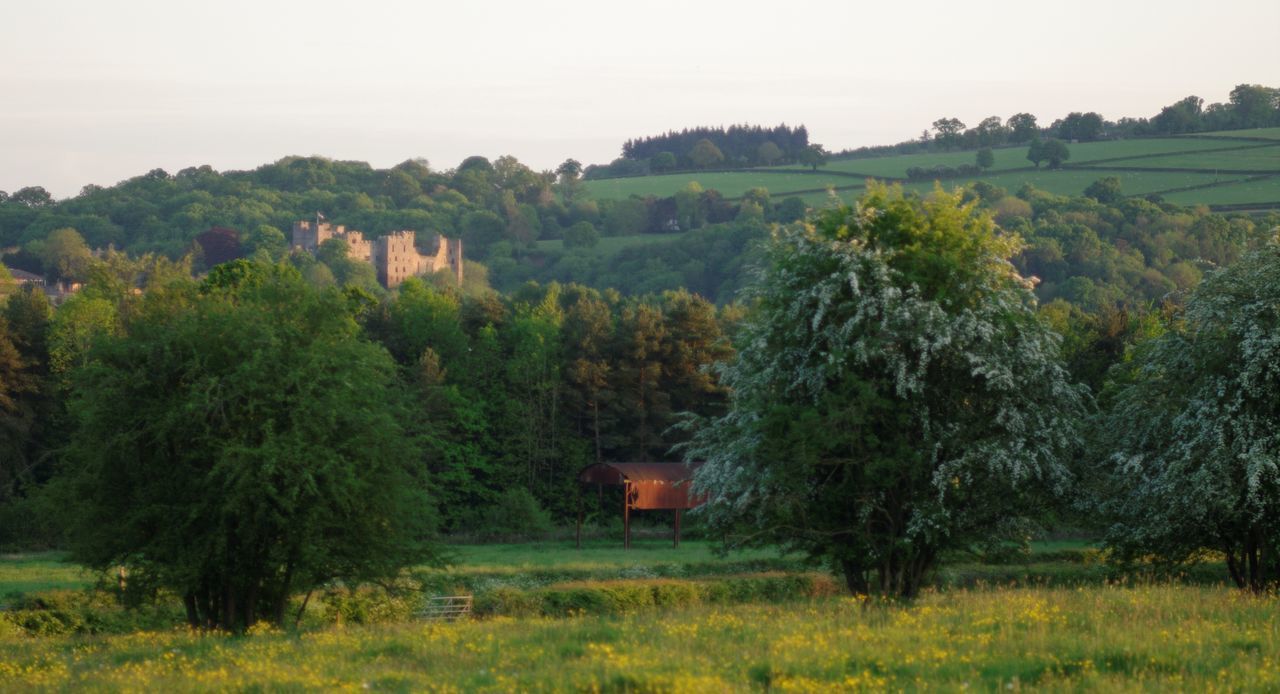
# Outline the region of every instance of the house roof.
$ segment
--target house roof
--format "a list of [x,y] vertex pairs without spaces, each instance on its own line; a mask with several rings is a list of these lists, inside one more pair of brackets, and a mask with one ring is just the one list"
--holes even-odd
[[6,268],[17,282],[44,282],[44,278],[38,275],[29,272],[14,268]]
[[638,482],[682,482],[690,480],[703,462],[687,463],[618,462],[591,464],[579,472],[579,480],[584,483],[609,484],[621,484],[625,481]]

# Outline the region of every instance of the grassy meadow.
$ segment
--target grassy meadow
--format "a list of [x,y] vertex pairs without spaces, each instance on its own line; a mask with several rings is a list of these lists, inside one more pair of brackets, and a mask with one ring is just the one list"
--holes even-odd
[[[1276,596],[1252,596],[1221,585],[1223,567],[1210,565],[1176,583],[1122,578],[1085,542],[1036,543],[1030,555],[993,562],[954,556],[929,590],[914,603],[848,598],[835,578],[771,549],[718,555],[710,543],[649,538],[624,551],[616,540],[592,540],[579,551],[570,541],[454,546],[451,567],[432,591],[467,590],[476,594],[476,616],[454,623],[423,622],[398,597],[342,591],[311,601],[298,629],[253,628],[247,636],[192,632],[181,624],[179,609],[154,608],[135,616],[114,605],[108,594],[88,591],[94,577],[52,554],[0,556],[0,594],[26,611],[0,612],[0,692],[62,689],[162,691],[265,690],[486,691],[809,691],[943,688],[1080,690],[1251,690],[1280,688],[1280,623]],[[70,629],[53,629],[74,601],[93,611]]]
[[[1225,205],[1238,204],[1271,203],[1280,199],[1280,175],[1259,179],[1238,181],[1213,188],[1214,204]],[[1202,191],[1184,191],[1186,192],[1171,193],[1164,196],[1167,201],[1179,204],[1188,205],[1202,204]]]
[[1204,133],[1199,133],[1193,136],[1187,137],[1202,137],[1236,139],[1269,139],[1280,140],[1280,127],[1271,127],[1269,128],[1262,128]]
[[929,593],[910,605],[838,597],[729,607],[705,606],[607,616],[585,615],[562,618],[494,618],[454,623],[409,622],[286,633],[262,629],[244,637],[193,633],[179,629],[113,636],[34,638],[0,635],[0,690],[9,691],[64,689],[177,691],[314,689],[396,691],[785,691],[958,689],[1005,690],[1033,687],[1054,691],[1267,690],[1280,687],[1280,621],[1274,618],[1277,600],[1214,587],[1154,586],[1097,588],[983,588]]
[[624,198],[633,195],[671,195],[681,190],[692,182],[696,182],[705,189],[714,189],[731,198],[740,196],[752,188],[762,187],[772,191],[790,191],[822,188],[829,185],[847,185],[861,181],[856,177],[820,171],[815,174],[778,170],[751,169],[738,172],[698,172],[584,181],[584,185],[593,197],[600,199]]
[[[1091,142],[1070,145],[1071,157],[1065,168],[1053,171],[1033,168],[1025,157],[1025,146],[994,149],[995,166],[981,176],[954,178],[942,182],[947,186],[957,186],[980,180],[1015,191],[1026,183],[1056,194],[1079,195],[1090,183],[1104,176],[1117,176],[1126,195],[1144,195],[1200,186],[1168,197],[1170,201],[1182,204],[1223,205],[1249,203],[1280,203],[1280,178],[1239,188],[1228,185],[1245,178],[1248,174],[1214,174],[1207,171],[1267,172],[1280,170],[1280,147],[1258,140],[1274,136],[1280,144],[1280,129],[1275,128],[1191,136]],[[830,198],[823,188],[834,187],[842,200],[855,198],[864,185],[858,176],[902,178],[910,167],[956,166],[974,163],[973,151],[964,151],[834,160],[816,174],[788,173],[801,167],[793,166],[732,172],[686,173],[588,181],[583,185],[598,199],[672,195],[693,180],[732,199],[755,187],[767,188],[775,199],[795,194],[811,205],[824,205]],[[933,188],[933,182],[906,183],[908,189],[927,192]]]
[[1241,150],[1175,154],[1137,159],[1125,159],[1107,162],[1107,166],[1124,167],[1197,169],[1215,169],[1274,172],[1280,171],[1280,142],[1276,145],[1257,147]]

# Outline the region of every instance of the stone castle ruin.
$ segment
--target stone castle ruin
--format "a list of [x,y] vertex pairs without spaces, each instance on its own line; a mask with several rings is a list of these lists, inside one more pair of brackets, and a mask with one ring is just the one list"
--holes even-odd
[[416,246],[415,231],[408,230],[396,231],[371,240],[365,238],[362,232],[318,221],[295,221],[292,231],[292,247],[314,253],[327,240],[335,238],[347,242],[349,258],[373,264],[379,283],[389,289],[396,287],[409,277],[432,273],[448,267],[460,285],[463,280],[462,240],[436,235],[434,251],[427,253],[420,252]]

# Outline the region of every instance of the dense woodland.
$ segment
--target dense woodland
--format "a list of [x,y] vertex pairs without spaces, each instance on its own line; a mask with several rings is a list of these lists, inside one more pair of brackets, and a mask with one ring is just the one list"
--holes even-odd
[[623,159],[633,162],[647,162],[649,171],[660,172],[675,169],[706,168],[738,168],[770,165],[795,162],[810,146],[808,131],[803,125],[795,128],[783,124],[772,128],[744,125],[717,128],[703,127],[669,132],[659,136],[639,138],[627,141],[623,146]]

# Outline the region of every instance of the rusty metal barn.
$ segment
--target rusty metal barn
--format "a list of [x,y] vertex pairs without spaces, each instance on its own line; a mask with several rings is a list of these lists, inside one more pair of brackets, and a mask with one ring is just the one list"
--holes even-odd
[[[693,475],[703,463],[657,463],[614,462],[593,464],[580,471],[579,480],[585,486],[596,485],[598,494],[602,499],[604,486],[624,486],[623,506],[624,548],[631,548],[631,511],[636,510],[674,510],[674,545],[679,547],[681,514],[683,510],[695,508],[705,502],[705,495],[693,496],[690,491]],[[582,512],[580,502],[577,529],[577,545],[581,548]]]

